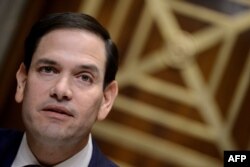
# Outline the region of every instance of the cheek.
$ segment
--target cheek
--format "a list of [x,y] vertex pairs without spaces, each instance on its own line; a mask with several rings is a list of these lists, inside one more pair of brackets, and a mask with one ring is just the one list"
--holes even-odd
[[39,101],[41,97],[39,94],[40,89],[36,89],[36,87],[30,85],[33,85],[28,83],[27,82],[24,92],[23,106],[23,110],[24,114],[31,113],[31,111],[35,110],[37,104],[35,103],[39,102]]
[[98,97],[94,97],[90,95],[88,96],[85,95],[84,98],[77,98],[80,99],[77,106],[78,113],[80,117],[83,122],[94,122],[97,118],[98,112],[100,111],[102,102],[102,97],[100,94]]
[[49,84],[48,82],[46,83],[47,82],[42,82],[37,79],[33,77],[33,80],[32,78],[31,76],[27,83],[25,91],[25,95],[30,98],[34,99],[38,98],[39,99],[45,95],[47,94],[48,96],[49,92],[49,87],[48,89]]
[[36,110],[39,105],[43,100],[45,96],[44,96],[46,91],[45,91],[43,86],[38,82],[32,82],[28,81],[25,88],[24,92],[23,105],[23,111],[25,111],[25,113],[29,112]]

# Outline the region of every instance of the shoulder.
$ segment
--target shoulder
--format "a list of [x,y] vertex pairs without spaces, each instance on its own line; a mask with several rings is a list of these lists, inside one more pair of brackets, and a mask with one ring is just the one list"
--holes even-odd
[[6,129],[1,129],[0,127],[0,141],[3,142],[9,142],[14,140],[18,140],[18,141],[22,139],[23,134],[24,133],[16,130]]
[[15,130],[5,129],[0,129],[0,151],[2,151],[4,149],[10,149],[7,147],[15,147],[15,146],[19,147],[20,144],[22,139],[23,133]]
[[19,147],[22,140],[23,134],[24,133],[14,130],[4,129],[0,129],[0,166],[4,167],[7,166],[12,163],[13,159],[14,159]]
[[108,159],[101,151],[98,147],[96,143],[94,142],[96,141],[91,142],[93,143],[93,151],[91,159],[89,166],[90,167],[118,167],[115,163]]

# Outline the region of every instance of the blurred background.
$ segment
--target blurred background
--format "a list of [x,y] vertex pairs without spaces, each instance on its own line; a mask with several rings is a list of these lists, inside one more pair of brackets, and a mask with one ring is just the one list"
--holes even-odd
[[31,26],[36,20],[49,13],[70,11],[87,13],[97,18],[110,32],[120,51],[120,70],[117,77],[120,88],[120,92],[113,109],[107,120],[99,123],[94,127],[93,135],[99,144],[104,153],[123,167],[218,167],[223,166],[223,150],[250,150],[250,21],[250,0],[245,0],[0,0],[0,77],[0,128],[14,128],[22,130],[23,126],[20,116],[20,106],[14,102],[14,95],[16,87],[15,74],[17,69],[23,58],[23,42]]

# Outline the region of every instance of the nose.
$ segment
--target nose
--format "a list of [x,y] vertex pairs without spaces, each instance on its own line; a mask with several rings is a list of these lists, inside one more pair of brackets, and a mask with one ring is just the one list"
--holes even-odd
[[69,78],[65,77],[62,77],[58,79],[52,87],[50,91],[50,96],[54,98],[59,101],[70,100],[72,99],[72,91],[70,86],[70,82]]

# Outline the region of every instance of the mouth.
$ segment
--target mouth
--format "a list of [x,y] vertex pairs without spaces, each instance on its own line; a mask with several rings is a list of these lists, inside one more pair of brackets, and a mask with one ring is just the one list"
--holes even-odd
[[71,111],[65,107],[64,106],[54,105],[49,105],[47,106],[41,110],[48,113],[50,113],[60,115],[66,116],[73,117],[73,115]]

